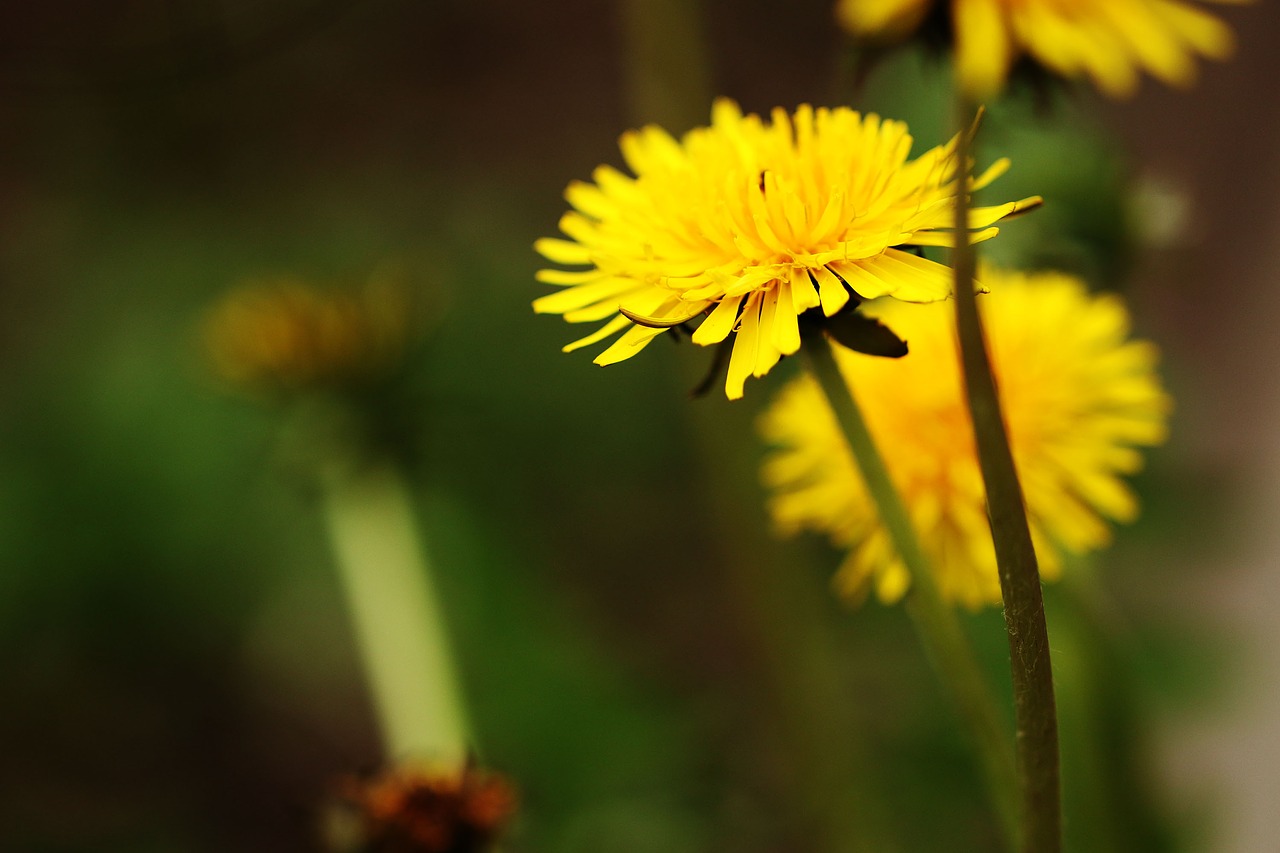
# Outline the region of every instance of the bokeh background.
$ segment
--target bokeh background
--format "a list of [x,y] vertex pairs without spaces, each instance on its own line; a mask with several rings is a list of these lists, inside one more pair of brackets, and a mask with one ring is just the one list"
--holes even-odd
[[[909,120],[922,147],[941,141],[947,126],[944,79],[918,55],[891,59],[858,91],[827,0],[664,3],[665,14],[700,21],[702,49],[645,30],[646,4],[636,2],[139,0],[129,3],[6,4],[0,11],[0,769],[0,849],[20,851],[281,851],[318,849],[322,807],[338,777],[378,766],[377,733],[314,498],[289,472],[290,415],[229,392],[210,373],[199,334],[208,307],[240,281],[273,273],[354,285],[390,268],[425,296],[429,332],[413,359],[398,414],[422,521],[437,566],[484,761],[517,779],[525,806],[510,847],[529,851],[798,851],[988,849],[995,839],[962,742],[899,608],[842,605],[827,587],[839,556],[817,540],[775,541],[763,513],[752,420],[782,377],[753,382],[743,402],[687,398],[710,354],[660,341],[639,358],[603,371],[558,350],[573,332],[557,318],[532,316],[534,239],[554,233],[565,183],[618,158],[618,132],[648,119],[681,131],[702,118],[707,93],[732,95],[749,110],[841,101]],[[1145,515],[1116,545],[1048,594],[1063,714],[1070,849],[1265,851],[1280,832],[1280,671],[1277,556],[1280,267],[1280,113],[1272,94],[1280,9],[1262,3],[1223,11],[1239,32],[1239,57],[1205,69],[1195,90],[1175,93],[1148,82],[1133,103],[1105,104],[1082,92],[1046,110],[1028,96],[994,108],[982,144],[1015,160],[999,196],[1044,194],[1046,210],[1009,226],[998,251],[1008,260],[1064,266],[1129,295],[1139,332],[1163,346],[1167,382],[1179,400],[1173,436],[1138,481]],[[994,678],[1007,671],[999,613],[968,616]]]

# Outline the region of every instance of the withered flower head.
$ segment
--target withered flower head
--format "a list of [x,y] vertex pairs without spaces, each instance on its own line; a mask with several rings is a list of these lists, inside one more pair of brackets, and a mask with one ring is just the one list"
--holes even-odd
[[365,850],[374,853],[478,853],[489,850],[514,815],[518,802],[514,787],[502,776],[472,768],[444,771],[418,766],[400,766],[369,780],[349,780],[343,787],[343,798],[357,810]]

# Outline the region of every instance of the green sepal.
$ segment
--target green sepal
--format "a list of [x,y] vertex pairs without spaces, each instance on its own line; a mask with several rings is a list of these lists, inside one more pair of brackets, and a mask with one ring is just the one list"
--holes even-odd
[[822,324],[832,339],[846,348],[869,355],[891,358],[900,358],[908,354],[908,344],[876,319],[867,316],[856,310],[841,312],[834,316],[826,319]]

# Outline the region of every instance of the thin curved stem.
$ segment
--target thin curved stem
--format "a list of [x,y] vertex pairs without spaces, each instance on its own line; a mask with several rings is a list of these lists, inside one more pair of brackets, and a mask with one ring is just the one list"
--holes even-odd
[[934,574],[898,492],[879,453],[851,390],[836,364],[830,343],[821,331],[811,329],[804,334],[802,348],[808,358],[808,362],[841,427],[881,519],[912,580],[905,603],[927,655],[963,719],[974,744],[994,809],[1012,849],[1017,827],[1017,785],[1013,753],[997,705],[974,654],[970,642],[953,609],[944,602],[937,587]]
[[[955,304],[964,381],[986,493],[1010,647],[1021,807],[1021,850],[1031,853],[1059,853],[1062,842],[1060,771],[1057,715],[1048,638],[1039,572],[1024,503],[986,345],[974,291],[975,253],[967,239],[958,238],[951,258],[955,273]],[[971,157],[971,118],[975,107],[961,98],[956,158],[967,181]],[[963,190],[956,199],[956,234],[968,234],[970,200]]]

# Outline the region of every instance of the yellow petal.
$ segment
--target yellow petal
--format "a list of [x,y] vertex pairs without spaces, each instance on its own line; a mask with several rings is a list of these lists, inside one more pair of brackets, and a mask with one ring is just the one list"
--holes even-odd
[[1228,59],[1234,51],[1235,41],[1231,30],[1221,21],[1200,9],[1180,3],[1158,2],[1159,13],[1173,30],[1188,44],[1201,54],[1214,59]]
[[752,373],[757,377],[763,377],[779,360],[782,353],[776,345],[774,339],[776,332],[776,317],[778,310],[778,288],[774,287],[761,296],[762,304],[756,358]]
[[891,295],[903,301],[921,303],[940,301],[951,295],[953,289],[954,271],[946,266],[898,249],[889,249],[880,257],[863,262],[864,268],[871,270],[881,279],[894,282],[896,287]]
[[[900,241],[901,245],[921,246],[952,247],[956,245],[955,235],[954,231],[920,231],[909,235],[905,235]],[[976,243],[981,242],[996,236],[1000,231],[996,228],[986,228],[986,229],[972,233],[970,243]]]
[[561,351],[567,353],[598,342],[632,324],[627,318],[619,315],[593,333],[564,346]]
[[705,346],[714,344],[724,340],[732,331],[737,321],[738,308],[745,297],[727,297],[721,300],[693,334],[691,338],[694,343]]
[[780,284],[778,288],[773,343],[782,354],[791,355],[798,351],[801,344],[797,314],[794,308],[794,303],[791,291],[792,283],[788,281]]
[[846,305],[850,297],[848,290],[838,276],[826,267],[813,268],[812,273],[818,284],[818,291],[824,315],[830,317]]
[[809,271],[798,267],[792,267],[789,273],[789,280],[793,311],[797,316],[812,308],[817,307],[821,304],[820,297],[815,287]]
[[959,83],[970,96],[982,98],[998,92],[1003,86],[1013,56],[1007,24],[1004,18],[1001,4],[995,0],[955,0],[953,7],[955,27],[957,75]]
[[926,0],[842,0],[837,7],[837,17],[840,23],[856,35],[884,38],[894,38],[914,30],[931,4]]
[[733,343],[725,386],[726,394],[729,400],[740,399],[743,395],[746,378],[752,374],[756,360],[759,337],[759,324],[760,298],[759,294],[753,294],[743,311],[741,325]]
[[1043,199],[1037,195],[1025,199],[1000,205],[985,207],[977,207],[970,210],[969,215],[969,228],[974,229],[981,229],[1003,219],[1018,216],[1040,207],[1043,203]]
[[604,300],[613,300],[616,309],[618,296],[636,288],[645,286],[629,279],[608,278],[601,280],[568,288],[536,299],[532,306],[536,313],[561,313],[583,308]]
[[830,266],[856,293],[864,299],[874,299],[894,292],[896,288],[893,284],[880,278],[864,266],[865,259],[854,262],[833,262]]
[[554,263],[569,264],[586,264],[591,263],[590,250],[578,243],[552,238],[543,238],[536,241],[534,245],[535,251]]
[[642,350],[656,336],[663,333],[667,329],[656,329],[632,324],[631,328],[618,338],[612,345],[602,352],[594,359],[594,363],[600,366],[607,366],[630,358]]
[[535,272],[535,279],[539,282],[561,286],[580,285],[607,278],[608,274],[596,269],[580,271],[572,271],[556,269],[544,269]]

